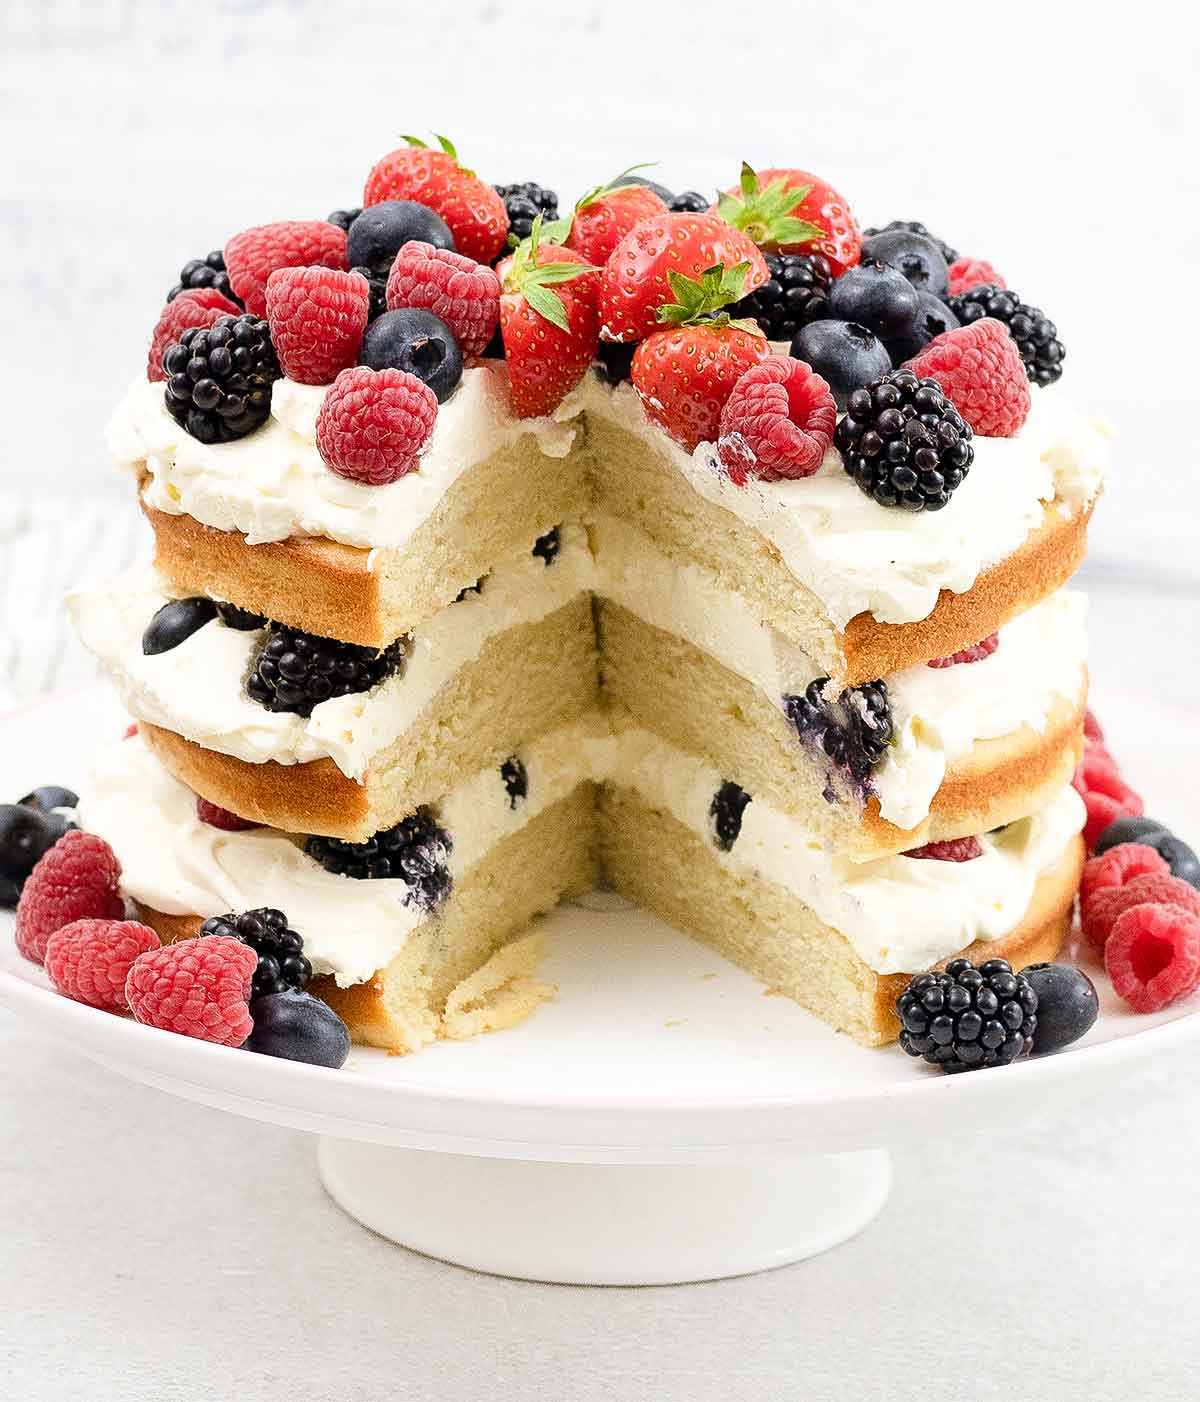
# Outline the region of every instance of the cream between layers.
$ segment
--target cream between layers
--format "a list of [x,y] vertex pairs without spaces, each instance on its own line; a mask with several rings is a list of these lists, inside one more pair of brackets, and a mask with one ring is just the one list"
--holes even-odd
[[[980,838],[984,856],[959,864],[891,856],[858,866],[831,854],[796,821],[753,799],[744,812],[740,836],[728,854],[715,846],[709,807],[722,778],[714,768],[639,729],[607,734],[597,724],[579,723],[542,737],[520,751],[528,773],[528,797],[512,809],[498,771],[488,770],[471,778],[437,806],[439,820],[453,838],[450,872],[459,877],[508,834],[586,780],[630,787],[711,843],[716,857],[731,868],[752,870],[788,889],[843,935],[863,962],[880,974],[920,970],[980,939],[997,939],[1018,925],[1040,874],[1055,865],[1086,817],[1080,797],[1068,787],[1040,813]],[[332,875],[305,856],[298,842],[268,828],[229,834],[197,820],[193,794],[163,771],[136,736],[103,752],[81,806],[83,824],[111,842],[122,865],[125,892],[164,913],[208,915],[265,904],[281,906],[305,936],[307,953],[318,971],[333,973],[342,987],[366,980],[392,959],[425,915],[403,904],[408,888],[400,880],[358,881]]]

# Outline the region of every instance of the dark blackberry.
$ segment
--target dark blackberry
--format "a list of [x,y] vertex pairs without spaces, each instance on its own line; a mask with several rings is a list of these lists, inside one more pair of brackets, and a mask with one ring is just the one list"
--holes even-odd
[[530,236],[533,223],[540,212],[545,223],[558,219],[558,197],[555,191],[545,188],[533,181],[508,185],[495,185],[495,189],[504,202],[509,220],[511,239],[519,242]]
[[827,694],[830,678],[821,676],[809,684],[803,695],[790,695],[783,698],[785,712],[803,742],[822,751],[832,762],[845,770],[858,792],[864,796],[870,790],[870,774],[885,754],[894,734],[893,720],[886,683],[881,680],[861,684],[832,697]]
[[1017,293],[989,284],[981,284],[951,298],[949,305],[962,324],[967,325],[984,317],[993,317],[1005,325],[1016,343],[1029,380],[1042,387],[1055,382],[1061,377],[1065,348],[1057,338],[1056,326],[1041,310],[1021,302]]
[[956,261],[960,256],[957,251],[929,231],[925,225],[918,221],[894,220],[879,228],[870,228],[863,230],[862,239],[868,239],[878,234],[895,230],[903,230],[929,239],[939,250],[948,265]]
[[248,611],[228,602],[216,602],[216,611],[221,620],[226,626],[239,631],[253,631],[266,627],[268,622],[264,616]]
[[671,212],[702,213],[711,208],[713,201],[710,197],[693,190],[688,190],[675,195],[668,203],[668,207]]
[[422,807],[393,827],[379,832],[363,843],[351,843],[320,836],[308,837],[304,852],[330,872],[359,880],[380,879],[402,879],[409,889],[404,902],[429,912],[439,906],[451,890],[452,880],[447,864],[453,845],[450,834],[438,825],[429,809]]
[[258,956],[258,964],[252,980],[252,999],[289,990],[304,990],[312,975],[311,965],[304,955],[302,936],[288,926],[287,918],[280,910],[263,907],[237,914],[231,913],[207,919],[200,928],[200,936],[224,936],[236,939],[253,949]]
[[740,834],[745,807],[751,802],[751,796],[733,781],[724,781],[716,792],[710,805],[709,814],[714,826],[716,844],[721,851],[729,852]]
[[242,438],[262,425],[269,416],[273,383],[282,375],[266,321],[249,314],[221,317],[211,328],[191,327],[164,354],[166,408],[191,436],[205,443],[220,443]]
[[172,600],[160,607],[152,617],[142,636],[142,653],[147,656],[159,655],[172,650],[216,617],[217,609],[213,601],[202,595],[188,598]]
[[943,971],[932,971],[916,975],[896,1001],[896,1010],[902,1024],[899,1039],[903,1051],[951,1073],[1010,1063],[1031,1047],[1037,1025],[1038,996],[1028,978],[1014,973],[1009,963],[1002,959],[987,960],[977,968],[966,957],[951,960]]
[[357,208],[333,210],[326,221],[348,233],[351,227],[362,212],[362,207]]
[[500,767],[500,773],[509,801],[509,807],[515,810],[519,802],[528,795],[528,778],[525,766],[517,756],[513,755],[506,759]]
[[768,339],[790,342],[803,326],[826,315],[827,298],[833,281],[830,265],[822,255],[767,253],[764,257],[770,275],[769,280],[729,309],[731,317],[755,319]]
[[882,505],[916,511],[942,509],[968,473],[973,460],[972,431],[937,382],[930,378],[919,379],[912,372],[901,368],[850,394],[845,415],[837,424],[834,437],[846,471],[864,491]]
[[368,324],[387,311],[386,298],[387,277],[379,275],[370,268],[365,266],[358,266],[350,270],[360,274],[367,280],[369,287],[369,301]]
[[537,539],[531,551],[532,555],[543,560],[545,566],[549,567],[556,559],[561,548],[560,528],[555,527]]
[[597,347],[595,365],[596,373],[606,382],[614,386],[630,379],[633,356],[637,349],[638,342],[619,343],[601,341]]
[[242,300],[232,291],[227,272],[222,249],[212,251],[204,259],[193,259],[184,264],[180,272],[178,283],[170,289],[167,295],[167,302],[173,301],[182,291],[206,288],[211,288],[227,298],[237,306],[243,306]]
[[402,636],[382,651],[350,643],[323,638],[272,621],[266,639],[254,662],[246,687],[249,696],[270,711],[310,715],[314,706],[330,698],[368,691],[394,673],[404,662],[408,639]]

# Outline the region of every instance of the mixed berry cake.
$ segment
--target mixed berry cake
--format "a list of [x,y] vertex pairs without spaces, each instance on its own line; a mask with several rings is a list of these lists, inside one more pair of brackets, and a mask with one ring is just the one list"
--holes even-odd
[[[353,1039],[401,1052],[513,1023],[553,991],[538,980],[535,916],[601,882],[692,935],[864,1044],[901,1034],[900,995],[965,979],[948,1006],[1009,999],[1014,1019],[966,1060],[1003,1060],[1026,1044],[1016,967],[1054,960],[1067,933],[1084,858],[1085,797],[1072,783],[1082,752],[1087,680],[1083,597],[1069,589],[1108,457],[1105,429],[1072,407],[1059,385],[1065,353],[1053,323],[983,263],[903,220],[863,233],[838,192],[804,170],[749,168],[716,198],[674,193],[634,170],[586,193],[566,214],[540,185],[489,186],[443,145],[393,150],[368,173],[361,209],[249,228],[183,270],[155,328],[148,366],[115,412],[109,440],[154,532],[154,562],[70,603],[80,634],[109,672],[137,727],[100,755],[78,813],[120,862],[120,889],[162,941],[246,937],[344,1018]],[[918,1008],[904,1035],[925,1051]]]

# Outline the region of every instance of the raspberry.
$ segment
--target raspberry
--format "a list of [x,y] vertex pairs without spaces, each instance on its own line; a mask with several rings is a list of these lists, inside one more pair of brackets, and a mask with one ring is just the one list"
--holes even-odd
[[1200,918],[1180,906],[1148,903],[1130,907],[1116,919],[1104,949],[1105,966],[1115,991],[1137,1012],[1157,1011],[1194,990],[1200,975]]
[[401,246],[387,278],[386,303],[388,310],[409,307],[426,309],[441,319],[453,332],[464,356],[479,356],[489,342],[499,322],[500,283],[495,271],[457,253],[440,249],[422,241],[411,241]]
[[976,644],[946,657],[930,660],[926,666],[936,669],[943,669],[955,665],[974,663],[985,659],[990,656],[997,650],[999,642],[998,633],[992,633]]
[[974,431],[986,436],[1014,437],[1025,421],[1032,403],[1025,369],[1015,342],[1002,323],[988,317],[937,336],[905,366],[919,377],[930,377],[936,380]]
[[49,937],[57,930],[81,918],[118,919],[124,914],[124,904],[118,892],[120,866],[110,845],[97,835],[75,830],[66,833],[35,865],[24,886],[16,913],[16,945],[23,957],[42,964]]
[[960,257],[949,265],[949,295],[954,296],[978,285],[989,284],[1004,289],[1008,286],[988,261],[964,257]]
[[1100,724],[1090,708],[1085,711],[1084,722],[1084,733],[1087,740],[1102,743],[1104,739],[1104,734]]
[[1087,817],[1083,832],[1089,854],[1093,849],[1097,839],[1107,826],[1117,818],[1126,815],[1126,811],[1117,800],[1107,795],[1096,791],[1078,789],[1078,774],[1074,783],[1084,800],[1087,811]]
[[1078,771],[1085,793],[1099,793],[1115,800],[1120,804],[1124,813],[1140,817],[1144,810],[1143,799],[1121,777],[1115,761],[1105,748],[1098,744],[1090,744],[1085,747],[1084,756]]
[[1121,888],[1136,878],[1147,875],[1169,875],[1169,866],[1156,850],[1143,844],[1127,843],[1112,848],[1103,854],[1092,858],[1085,865],[1079,891],[1081,903],[1086,906],[1092,896],[1102,889]]
[[251,947],[226,935],[184,940],[138,956],[130,969],[125,986],[126,1000],[137,1021],[166,1030],[229,1046],[241,1046],[254,1027],[249,1008],[252,981],[259,957]]
[[122,736],[123,741],[138,736],[139,730],[137,722],[131,722],[126,728]]
[[976,836],[970,836],[957,839],[930,843],[901,854],[909,858],[938,860],[959,863],[975,859],[983,855],[983,850]]
[[1103,949],[1119,916],[1132,906],[1147,903],[1177,905],[1200,918],[1200,892],[1185,881],[1173,875],[1139,875],[1125,885],[1103,888],[1095,891],[1081,909],[1081,923],[1084,936],[1096,949]]
[[243,818],[197,795],[196,804],[197,816],[200,821],[220,830],[233,832],[249,830],[260,825]]
[[279,268],[319,266],[347,271],[346,231],[324,221],[303,221],[283,221],[255,227],[233,236],[225,246],[224,255],[232,288],[245,304],[246,310],[259,317],[266,316],[265,289],[270,274]]
[[368,319],[370,284],[361,273],[344,272],[322,267],[288,267],[272,272],[267,281],[265,298],[271,339],[284,374],[294,381],[307,384],[330,384],[340,370],[354,364]]
[[836,422],[836,404],[828,385],[809,365],[788,355],[770,355],[739,376],[721,412],[718,452],[733,481],[743,480],[748,474],[768,481],[809,477],[818,469],[830,443]]
[[50,936],[46,946],[45,968],[56,989],[67,997],[94,1007],[114,1010],[125,1008],[125,983],[130,967],[138,956],[160,946],[159,936],[153,929],[137,921],[127,920],[81,919],[59,929]]
[[147,376],[150,381],[161,381],[167,378],[162,362],[166,350],[181,339],[183,332],[191,327],[210,327],[223,315],[239,315],[241,308],[214,289],[198,289],[181,293],[166,304],[155,327],[148,356]]
[[415,376],[399,370],[356,367],[342,371],[324,397],[316,422],[316,443],[324,461],[331,470],[341,476],[373,485],[388,484],[414,470],[433,430],[439,406],[434,392]]

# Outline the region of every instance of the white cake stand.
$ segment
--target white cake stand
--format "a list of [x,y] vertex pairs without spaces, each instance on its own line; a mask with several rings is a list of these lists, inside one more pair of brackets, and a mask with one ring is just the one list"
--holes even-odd
[[[319,1134],[318,1169],[329,1194],[352,1216],[378,1233],[426,1254],[484,1271],[544,1281],[598,1284],[661,1284],[731,1276],[794,1262],[836,1245],[863,1229],[883,1207],[890,1186],[889,1146],[1006,1121],[1016,1134],[1029,1111],[1073,1111],[1092,1077],[1108,1080],[1200,1031],[1200,995],[1155,1017],[1121,1012],[1098,971],[1105,1010],[1089,1037],[1066,1053],[998,1070],[947,1079],[890,1049],[866,1052],[659,922],[599,893],[546,919],[550,952],[544,973],[560,986],[558,998],[517,1029],[467,1043],[439,1045],[408,1059],[356,1048],[346,1068],[333,1072],[203,1044],[84,1007],[53,993],[43,973],[17,955],[8,927],[0,935],[0,1000],[104,1068],[207,1106]],[[102,735],[119,733],[123,720],[100,692],[57,702],[21,717],[21,754],[5,756],[0,793],[17,795],[36,782],[69,782],[84,772],[86,754]],[[1155,809],[1171,822],[1169,803]]]

